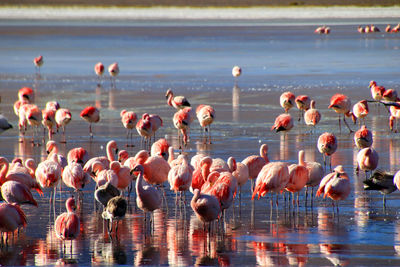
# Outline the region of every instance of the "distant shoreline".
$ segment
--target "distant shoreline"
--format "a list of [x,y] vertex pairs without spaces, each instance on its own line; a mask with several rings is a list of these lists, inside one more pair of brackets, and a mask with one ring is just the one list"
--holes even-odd
[[5,20],[114,20],[119,21],[128,20],[283,20],[288,20],[333,19],[337,20],[359,18],[368,20],[375,19],[389,18],[395,21],[400,20],[400,6],[390,7],[376,7],[340,6],[320,7],[316,6],[286,7],[245,7],[241,8],[237,7],[226,8],[218,7],[113,7],[105,7],[65,6],[61,7],[57,6],[28,6],[21,7],[13,6],[0,6],[0,19]]

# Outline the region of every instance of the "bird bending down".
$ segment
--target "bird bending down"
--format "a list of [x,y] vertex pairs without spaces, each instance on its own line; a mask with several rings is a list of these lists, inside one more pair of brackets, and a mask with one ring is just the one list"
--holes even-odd
[[355,124],[358,118],[360,125],[361,127],[361,118],[363,121],[363,125],[366,125],[365,117],[368,115],[369,111],[367,100],[362,100],[358,102],[353,106],[352,113],[355,116],[352,116],[353,121]]
[[106,206],[102,214],[103,219],[108,220],[111,225],[111,227],[108,223],[107,225],[108,230],[110,237],[112,232],[113,226],[113,221],[116,221],[115,233],[117,234],[119,221],[123,219],[126,213],[128,204],[126,200],[121,196],[117,196],[112,198],[108,201]]
[[355,132],[354,137],[354,142],[357,147],[357,148],[361,149],[372,146],[373,142],[373,135],[371,131],[364,125],[362,125],[360,129]]
[[101,62],[97,62],[99,63],[95,64],[94,69],[95,72],[98,77],[99,81],[101,81],[101,78],[104,72],[104,68],[105,69],[103,64]]
[[96,123],[99,122],[100,118],[100,113],[98,109],[96,107],[92,106],[88,106],[81,111],[80,116],[83,119],[89,123],[89,130],[91,140],[93,137],[92,127],[92,123]]
[[280,114],[275,120],[275,121],[274,125],[271,128],[271,130],[275,130],[277,132],[283,131],[286,132],[293,128],[293,120],[290,114],[282,113],[284,114]]
[[117,78],[115,78],[119,73],[120,72],[119,68],[118,63],[115,62],[110,65],[109,64],[108,71],[110,75],[111,83],[111,87],[114,88],[115,88],[115,79]]
[[71,113],[68,109],[62,108],[61,108],[57,110],[55,114],[55,120],[57,124],[57,129],[60,127],[62,127],[62,133],[63,139],[59,142],[62,143],[66,143],[65,130],[66,125],[70,122],[72,117]]
[[40,75],[40,69],[41,67],[44,63],[43,57],[44,56],[40,55],[36,57],[35,57],[33,61],[33,63],[34,63],[37,74]]
[[371,172],[377,168],[379,160],[379,156],[377,152],[373,148],[369,147],[367,147],[362,149],[358,152],[357,157],[358,166],[356,172],[358,173],[359,170],[365,171],[366,179],[367,177],[367,171],[371,171]]
[[383,206],[385,209],[386,205],[386,195],[391,193],[395,191],[397,189],[395,183],[395,178],[394,180],[395,175],[381,170],[376,170],[371,176],[364,181],[363,180],[364,186],[364,190],[375,190],[380,191],[383,195]]
[[202,194],[199,190],[200,189],[195,189],[194,191],[194,195],[191,201],[191,206],[197,217],[200,220],[204,223],[211,222],[215,220],[220,216],[221,210],[220,204],[215,196],[206,194]]
[[174,95],[171,89],[168,89],[165,95],[167,102],[168,105],[173,107],[178,110],[186,108],[191,106],[188,100],[183,96],[174,96]]

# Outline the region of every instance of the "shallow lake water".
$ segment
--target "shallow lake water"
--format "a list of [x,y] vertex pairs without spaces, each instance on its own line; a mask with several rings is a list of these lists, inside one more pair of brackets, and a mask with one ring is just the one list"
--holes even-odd
[[[134,22],[113,24],[76,22],[69,27],[67,22],[52,23],[45,21],[31,23],[24,21],[1,23],[0,63],[0,110],[15,127],[0,136],[0,155],[9,159],[33,157],[37,163],[46,157],[44,146],[31,146],[29,131],[23,144],[18,142],[18,120],[12,109],[19,88],[29,86],[35,89],[35,102],[41,109],[49,100],[55,100],[72,111],[72,122],[66,127],[68,144],[59,146],[64,155],[73,147],[85,147],[91,157],[105,154],[105,144],[113,138],[122,150],[126,147],[125,131],[118,116],[122,109],[134,110],[139,116],[145,112],[160,114],[165,124],[157,133],[157,137],[165,137],[179,154],[176,132],[171,120],[175,110],[166,104],[165,91],[171,87],[177,95],[185,95],[193,106],[206,103],[216,108],[216,120],[212,126],[212,145],[200,142],[200,127],[196,119],[193,123],[189,143],[185,150],[190,157],[200,152],[225,159],[232,155],[239,161],[252,154],[257,154],[261,143],[269,144],[269,160],[296,163],[299,149],[306,150],[306,160],[323,162],[316,146],[318,136],[328,130],[338,137],[338,151],[332,155],[332,166],[343,165],[350,178],[352,187],[350,196],[340,204],[337,214],[330,200],[314,199],[306,205],[303,190],[299,198],[299,207],[294,207],[281,196],[278,207],[271,207],[269,196],[251,202],[250,181],[242,188],[241,196],[227,212],[225,221],[214,225],[210,234],[196,218],[190,206],[176,208],[174,195],[165,182],[167,201],[155,214],[153,230],[131,196],[129,211],[121,222],[117,236],[109,237],[100,213],[94,210],[94,181],[84,191],[83,205],[80,210],[81,232],[77,239],[64,245],[53,233],[54,215],[65,211],[64,202],[73,192],[64,186],[57,198],[54,212],[49,204],[50,189],[42,197],[33,193],[39,204],[39,208],[23,206],[28,222],[26,229],[0,250],[0,265],[43,265],[64,264],[87,265],[351,265],[400,265],[400,195],[397,191],[388,196],[386,208],[382,206],[382,194],[363,190],[364,173],[355,173],[357,150],[346,128],[339,130],[337,114],[327,108],[331,96],[336,93],[348,94],[353,104],[362,99],[370,99],[369,81],[374,80],[388,88],[400,89],[399,64],[400,35],[383,33],[360,35],[356,29],[361,20],[354,19],[353,23],[332,25],[331,35],[314,35],[313,30],[325,21],[279,26],[259,20],[254,26],[247,22],[233,26],[219,22],[184,23],[180,21],[152,23]],[[387,110],[370,102],[370,112],[366,121],[374,136],[374,147],[379,154],[379,168],[394,173],[400,169],[400,136],[389,131]],[[298,111],[294,107],[290,112],[295,119],[295,127],[286,134],[273,133],[270,129],[276,116],[283,112],[279,104],[279,95],[288,89],[296,95],[305,94],[316,100],[316,106],[322,114],[322,121],[313,131],[297,120]],[[94,127],[94,139],[90,142],[87,123],[79,118],[79,113],[86,105],[94,105],[100,109],[102,119]],[[118,61],[121,72],[112,88],[107,74],[99,81],[93,71],[94,64],[101,60],[106,66]],[[32,59],[42,53],[45,62],[39,76],[35,75]],[[236,82],[231,75],[233,65],[241,65],[243,72]],[[140,138],[134,133],[135,147],[127,149],[132,156],[141,149]],[[382,31],[388,22],[397,25],[398,21],[380,19],[376,23]],[[187,192],[186,199],[188,204],[193,194]],[[359,126],[350,124],[354,131]],[[58,133],[54,140],[61,140]]]

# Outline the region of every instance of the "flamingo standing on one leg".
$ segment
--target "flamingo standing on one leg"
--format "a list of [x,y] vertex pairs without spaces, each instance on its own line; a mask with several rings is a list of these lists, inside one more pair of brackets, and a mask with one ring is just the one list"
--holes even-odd
[[295,100],[296,105],[299,110],[299,117],[298,121],[300,121],[303,116],[304,118],[304,112],[308,110],[310,107],[310,102],[311,100],[309,96],[305,95],[300,95],[296,97]]
[[[211,129],[210,127],[213,122],[215,118],[215,112],[214,108],[209,105],[199,105],[196,109],[196,115],[199,121],[200,125],[204,130],[203,133],[209,132],[208,133],[208,144],[211,144]],[[207,136],[205,139],[205,143],[207,143]]]
[[44,63],[43,57],[44,56],[40,55],[39,56],[34,58],[33,62],[37,71],[37,74],[41,75],[40,74],[40,69],[41,67]]
[[382,86],[378,86],[376,82],[377,81],[372,80],[369,84],[369,87],[371,91],[372,98],[377,101],[379,101],[383,99],[383,93],[384,95],[386,88]]
[[[180,193],[184,192],[184,193],[188,190],[192,183],[193,167],[189,164],[188,159],[186,155],[179,155],[178,158],[179,161],[182,161],[182,163],[171,168],[168,174],[168,180],[170,185],[170,189],[175,192],[176,196],[179,191],[182,200],[182,194]],[[178,201],[178,199],[175,200]]]
[[100,83],[101,79],[101,78],[104,72],[104,68],[105,69],[103,64],[101,62],[97,62],[99,63],[95,64],[94,69],[95,72],[98,77]]
[[167,100],[167,103],[168,105],[173,107],[178,110],[186,108],[191,106],[188,100],[183,96],[174,96],[173,91],[170,89],[168,89],[165,96]]
[[[125,128],[127,129],[127,142],[126,146],[128,147],[132,147],[134,146],[132,140],[132,130],[135,126],[137,121],[137,117],[136,113],[132,111],[128,111],[124,109],[125,110],[122,110],[120,114],[122,123]],[[128,141],[129,139],[130,141],[129,143]]]
[[88,106],[81,111],[80,116],[83,119],[89,123],[89,131],[91,140],[93,138],[92,127],[92,123],[96,123],[99,122],[100,118],[100,112],[97,108],[92,106]]
[[236,159],[233,157],[229,157],[227,161],[227,163],[229,167],[229,169],[233,176],[237,181],[239,188],[239,203],[241,203],[241,190],[242,186],[246,183],[249,178],[249,170],[247,166],[241,162],[236,162]]
[[72,116],[70,111],[68,110],[70,109],[61,108],[57,110],[55,114],[55,120],[57,124],[57,129],[60,127],[62,127],[62,135],[63,137],[60,143],[66,143],[65,128],[67,124],[71,121]]
[[110,75],[111,83],[111,87],[114,88],[115,86],[115,78],[119,73],[120,72],[119,68],[118,63],[115,62],[110,65],[109,64],[108,71]]
[[241,75],[242,71],[241,67],[240,67],[236,65],[236,67],[235,65],[232,69],[232,76],[234,77],[235,85],[237,82],[237,80],[240,75]]
[[200,161],[199,166],[193,171],[191,189],[189,190],[193,193],[195,189],[199,189],[200,190],[205,182],[206,182],[207,178],[210,173],[210,168],[212,164],[212,158],[207,156],[208,157],[203,157]]
[[284,113],[282,114],[280,114],[275,120],[274,124],[271,128],[271,130],[275,130],[277,132],[283,131],[286,132],[293,128],[293,120],[290,114]]
[[245,158],[242,162],[242,163],[248,167],[249,175],[249,179],[251,179],[251,189],[253,192],[254,186],[254,181],[257,177],[262,168],[268,163],[269,163],[268,152],[268,145],[266,144],[262,144],[260,148],[260,154],[258,155],[252,155]]
[[350,110],[351,106],[351,102],[350,98],[345,95],[341,94],[336,94],[331,97],[330,104],[328,107],[334,109],[335,112],[339,114],[339,128],[341,132],[341,121],[340,114],[343,114],[343,121],[349,130],[351,134],[352,131],[345,119],[346,116],[354,116],[351,112]]
[[315,129],[315,127],[319,122],[321,119],[321,114],[315,107],[315,100],[311,100],[310,107],[304,114],[304,121],[306,125],[313,126]]
[[367,180],[367,171],[371,171],[371,172],[377,168],[379,160],[379,156],[377,152],[373,148],[369,147],[367,147],[360,150],[357,155],[357,160],[358,164],[357,171],[360,170],[365,171],[366,177]]
[[75,200],[73,197],[67,199],[66,203],[66,207],[67,211],[59,215],[56,219],[54,225],[54,229],[57,237],[64,242],[64,250],[65,248],[65,240],[71,240],[71,246],[72,244],[72,240],[78,238],[80,231],[80,220],[78,216],[75,212],[76,207]]
[[[323,154],[324,163],[324,167],[326,170],[326,157],[330,156],[336,151],[337,147],[337,140],[335,135],[331,133],[326,132],[319,136],[317,145],[319,152]],[[331,160],[329,164],[331,170]]]
[[153,130],[151,122],[149,119],[150,118],[145,115],[148,113],[144,113],[146,114],[143,114],[141,119],[139,119],[136,125],[136,129],[139,135],[141,136],[142,140],[142,146],[143,144],[143,139],[144,141],[145,147],[150,147],[151,141],[151,137],[153,133]]
[[61,168],[60,164],[58,161],[57,153],[56,155],[55,153],[51,155],[51,158],[46,160],[39,163],[36,169],[35,174],[36,178],[39,183],[41,187],[49,188],[53,187],[54,189],[54,196],[53,203],[55,203],[56,189],[57,186],[61,178]]
[[288,91],[281,94],[280,99],[280,104],[282,108],[284,108],[286,114],[293,106],[294,106],[296,97],[295,96],[293,93]]
[[200,189],[195,189],[194,191],[194,195],[191,201],[191,206],[197,217],[199,219],[204,223],[210,223],[218,218],[221,212],[221,208],[220,204],[218,200],[215,196],[206,194],[202,194],[199,190]]
[[372,146],[373,140],[373,135],[371,131],[364,125],[362,125],[360,129],[355,132],[354,137],[354,142],[357,147],[357,148],[361,149]]
[[358,102],[353,106],[352,113],[355,116],[352,116],[354,123],[356,123],[356,121],[358,118],[361,126],[361,119],[363,119],[364,125],[366,125],[365,118],[368,114],[369,113],[369,109],[368,105],[367,100],[362,100]]

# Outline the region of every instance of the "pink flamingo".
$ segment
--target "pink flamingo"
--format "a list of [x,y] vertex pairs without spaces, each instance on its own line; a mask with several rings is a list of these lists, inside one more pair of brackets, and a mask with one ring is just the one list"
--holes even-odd
[[382,86],[378,86],[376,82],[376,81],[372,80],[369,84],[369,87],[371,91],[372,98],[376,101],[381,101],[383,98],[383,93],[384,95],[386,88]]
[[392,25],[388,24],[385,29],[385,32],[390,33],[391,31],[391,26]]
[[399,101],[398,97],[397,92],[395,89],[389,89],[385,90],[385,91],[382,96],[382,99],[386,101],[393,102]]
[[22,87],[18,92],[18,98],[20,102],[34,103],[34,92],[32,88],[28,87]]
[[[293,164],[289,165],[288,169],[289,171],[289,180],[286,185],[285,189],[293,194],[293,205],[294,203],[294,193],[301,191],[305,186],[307,183],[309,179],[309,172],[306,166],[306,164],[304,158],[304,151],[300,150],[298,154],[298,164]],[[297,205],[299,205],[299,198],[297,194]]]
[[379,156],[377,152],[373,148],[369,147],[367,147],[360,150],[357,155],[357,160],[358,164],[357,173],[359,169],[360,170],[365,171],[366,175],[366,179],[367,177],[367,171],[371,171],[376,169],[378,165],[379,160]]
[[84,166],[87,161],[89,160],[89,156],[87,151],[84,148],[80,147],[76,147],[78,148],[73,148],[68,152],[67,157],[68,164],[70,164],[74,162],[77,163],[81,164],[81,166]]
[[[209,105],[199,105],[196,109],[196,115],[199,121],[200,125],[204,130],[203,135],[207,133],[208,131],[208,144],[211,144],[211,129],[210,127],[213,122],[215,118],[215,112],[214,108]],[[207,141],[207,137],[205,137],[205,144]]]
[[372,146],[373,140],[373,136],[371,131],[364,125],[362,125],[360,129],[355,132],[354,137],[354,142],[357,147],[357,148],[361,149]]
[[232,75],[235,79],[241,75],[242,71],[241,67],[240,67],[236,65],[236,67],[235,65],[232,69]]
[[191,106],[188,100],[183,96],[174,96],[174,95],[171,89],[168,89],[165,96],[167,100],[167,103],[168,105],[173,107],[178,110],[186,108]]
[[[33,136],[32,134],[32,139],[31,141],[33,145],[36,145],[34,140],[35,138],[37,128],[40,124],[42,114],[37,105],[31,104],[25,104],[20,107],[19,112],[19,127],[20,131],[22,130],[24,134],[24,132],[28,125],[32,126]],[[39,143],[36,144],[39,145]]]
[[229,169],[233,176],[237,181],[239,188],[239,203],[241,203],[241,192],[242,186],[246,183],[249,178],[249,170],[247,166],[241,162],[236,162],[236,159],[233,157],[229,157],[227,161],[227,166],[228,164]]
[[396,173],[393,178],[393,182],[395,186],[396,186],[399,191],[400,189],[400,171],[396,172]]
[[94,178],[93,175],[93,166],[96,162],[102,165],[102,169],[104,170],[109,169],[110,163],[111,162],[116,160],[115,157],[115,153],[118,152],[118,148],[117,144],[115,140],[109,140],[111,141],[107,142],[106,149],[106,156],[102,156],[94,157],[88,160],[85,164],[83,168],[84,171],[88,173]]
[[99,110],[95,107],[91,106],[88,106],[81,111],[80,116],[83,119],[89,123],[89,128],[90,138],[93,138],[92,127],[92,123],[96,123],[99,122],[100,118],[100,114]]
[[85,172],[84,171],[81,164],[74,162],[72,162],[65,167],[62,174],[62,179],[64,183],[67,187],[73,188],[78,194],[78,200],[81,196],[81,191],[85,186],[86,185],[90,183],[90,175]]
[[10,166],[9,163],[7,159],[3,157],[0,157],[0,185],[6,182],[7,181],[16,181],[21,183],[25,185],[31,189],[35,189],[42,197],[43,193],[43,192],[41,187],[39,183],[34,179],[32,177],[29,173],[20,171],[16,169],[8,171]]
[[[396,133],[397,133],[397,122],[400,117],[400,106],[395,105],[391,105],[389,110],[390,112],[389,126],[390,130]],[[396,125],[394,125],[395,123],[396,121]]]
[[[264,166],[260,172],[257,177],[255,188],[252,195],[252,200],[258,193],[258,198],[265,196],[268,192],[272,192],[279,193],[285,188],[290,178],[289,173],[288,164],[283,162],[270,162]],[[278,205],[278,196],[276,199],[276,205]],[[271,206],[272,204],[272,197],[271,199]]]
[[[113,179],[109,180],[111,184],[120,190],[124,190],[128,188],[128,187],[131,183],[133,179],[130,172],[130,168],[126,166],[121,165],[118,161],[114,161],[110,163],[110,170],[114,171],[117,175],[117,177],[116,175],[117,180]],[[130,189],[129,192],[130,194]]]
[[36,57],[35,57],[33,61],[34,64],[36,69],[39,71],[37,71],[40,75],[40,69],[44,62],[43,57],[44,56],[40,55]]
[[299,110],[299,117],[298,121],[300,121],[303,116],[304,118],[304,112],[308,110],[310,107],[311,98],[306,95],[300,95],[296,97],[295,100],[296,105]]
[[51,158],[41,162],[38,165],[35,172],[36,178],[42,188],[49,188],[53,187],[54,189],[54,198],[53,203],[55,203],[56,189],[56,187],[59,182],[61,178],[61,167],[58,161],[57,154],[52,154]]
[[[135,164],[141,164],[144,168],[144,178],[148,183],[153,184],[161,184],[168,180],[168,174],[171,168],[167,161],[165,161],[162,157],[158,156],[153,156],[149,157],[148,151],[142,150],[135,155]],[[135,166],[131,163],[130,170]]]
[[[56,111],[55,111],[51,109],[43,109],[42,112],[42,125],[45,127],[44,130],[47,128],[48,132],[48,139],[51,140],[52,140],[53,132],[53,126],[55,126],[56,125],[55,116]],[[45,138],[44,136],[43,139]]]
[[365,29],[361,26],[359,25],[357,29],[358,32],[361,33],[365,33]]
[[190,191],[192,192],[196,189],[202,190],[201,189],[207,178],[210,173],[210,168],[212,164],[212,158],[210,157],[203,157],[200,162],[198,167],[194,169],[194,171],[192,177],[192,182]]
[[335,112],[339,114],[339,128],[341,132],[341,123],[340,114],[343,114],[343,120],[348,129],[349,129],[350,133],[353,132],[347,123],[345,119],[345,115],[349,117],[353,115],[352,114],[350,110],[351,106],[351,100],[346,95],[340,94],[336,94],[331,97],[330,104],[328,107],[334,109]]
[[[124,109],[123,109],[120,114],[122,123],[123,125],[127,130],[127,142],[126,146],[128,147],[132,147],[134,146],[132,140],[132,130],[135,126],[137,121],[137,117],[136,113],[132,111],[128,111]],[[130,144],[129,145],[128,139],[130,139]]]
[[230,170],[228,164],[223,159],[219,158],[214,158],[212,161],[212,165],[210,167],[210,172],[212,172],[216,171],[221,173],[222,172],[229,172]]
[[360,124],[361,126],[361,119],[363,119],[364,125],[366,124],[365,119],[369,112],[369,108],[368,105],[367,100],[362,100],[358,102],[353,106],[352,112],[354,116],[352,117],[355,124],[357,119],[359,119],[360,120]]
[[178,132],[178,139],[180,146],[181,150],[183,146],[181,144],[180,134],[182,134],[183,138],[182,139],[183,143],[186,147],[188,140],[188,131],[191,123],[193,119],[191,114],[192,110],[190,107],[189,108],[185,108],[178,111],[174,114],[173,121],[174,126],[177,128]]
[[56,142],[51,140],[46,143],[46,151],[48,155],[47,159],[51,159],[53,153],[57,155],[57,159],[62,169],[69,164],[66,158],[60,154],[59,155],[59,150]]
[[144,167],[138,163],[132,170],[134,172],[140,172],[136,182],[136,196],[137,194],[136,201],[137,205],[145,214],[150,211],[153,215],[153,211],[160,208],[162,201],[161,195],[159,191],[154,187],[144,182]]
[[281,94],[280,99],[280,104],[282,108],[284,108],[286,114],[293,106],[294,106],[296,97],[295,96],[293,93],[288,91]]
[[151,137],[153,133],[153,128],[151,122],[147,116],[147,113],[146,113],[144,114],[143,114],[141,120],[140,118],[136,125],[136,129],[138,133],[142,138],[142,143],[143,145],[143,140],[144,138],[145,146],[146,147],[148,142],[148,145],[150,148],[151,138]]
[[104,68],[105,69],[103,64],[100,62],[99,61],[96,65],[95,63],[94,70],[99,79],[100,81],[101,79],[101,78],[104,72]]
[[115,87],[115,78],[119,73],[120,72],[119,68],[118,63],[115,62],[110,65],[109,64],[108,71],[110,75],[111,82],[111,86],[114,87]]
[[321,119],[321,114],[315,107],[315,101],[313,100],[311,100],[310,107],[304,114],[304,121],[306,125],[315,127],[319,122]]
[[324,193],[324,198],[328,196],[337,203],[337,212],[339,212],[338,201],[340,200],[344,200],[350,195],[351,187],[347,173],[344,171],[343,166],[340,165],[335,168],[333,172],[325,176],[321,181],[320,186],[317,192],[317,197]]
[[[215,196],[201,193],[198,188],[194,190],[194,195],[191,201],[191,206],[197,217],[200,220],[204,223],[211,222],[217,219],[221,213],[221,209],[220,204],[218,200]],[[210,229],[209,227],[209,231],[210,233]],[[208,226],[211,227],[211,225]]]
[[33,205],[37,207],[38,205],[36,201],[33,197],[31,192],[27,186],[19,182],[10,180],[11,181],[7,181],[1,185],[1,195],[4,200],[8,203],[14,203],[19,205],[24,204],[29,204]]
[[325,32],[325,26],[319,26],[321,27],[317,27],[314,31],[314,33],[319,34],[324,34]]
[[277,132],[284,131],[286,132],[293,128],[293,120],[290,114],[282,113],[284,114],[280,114],[275,120],[274,124],[271,128],[271,130],[275,130]]
[[371,24],[370,27],[371,31],[374,32],[380,32],[380,29],[378,27],[373,24]]
[[[17,205],[13,204],[5,203],[1,203],[0,206],[0,232],[2,233],[7,233],[6,244],[8,243],[9,235],[10,231],[11,233],[12,231],[13,237],[16,230],[21,228],[25,228],[27,224],[26,216],[22,209]],[[3,239],[3,235],[2,236],[1,234],[1,239]]]
[[268,163],[269,163],[268,152],[268,145],[266,144],[262,144],[260,148],[260,154],[258,155],[252,155],[245,158],[242,162],[242,163],[248,167],[249,175],[249,179],[251,179],[251,189],[253,192],[254,186],[254,179],[256,179],[259,173],[264,166]]
[[75,199],[72,197],[67,199],[66,204],[66,210],[68,211],[61,214],[56,218],[54,225],[54,229],[57,237],[64,242],[64,251],[65,249],[65,240],[71,240],[71,247],[72,245],[72,240],[77,238],[80,233],[80,220],[78,216],[75,212],[76,208]]
[[160,116],[156,114],[150,114],[145,113],[143,116],[149,117],[148,118],[151,124],[152,128],[153,135],[153,139],[155,142],[155,135],[157,130],[162,126],[163,126],[163,122]]
[[118,153],[118,161],[122,164],[124,164],[126,160],[130,157],[129,152],[126,150],[120,150]]
[[324,170],[321,164],[317,162],[311,161],[304,161],[304,162],[309,174],[309,176],[308,180],[306,184],[306,197],[305,202],[307,206],[308,188],[311,187],[311,202],[312,204],[312,199],[314,195],[313,190],[314,192],[314,187],[315,187],[320,184],[321,181],[324,176]]
[[[168,174],[168,180],[170,185],[170,189],[175,192],[175,193],[177,197],[177,193],[180,192],[180,196],[182,200],[182,192],[186,193],[187,189],[188,190],[192,183],[193,167],[189,164],[188,159],[186,155],[180,155],[179,154],[178,159],[182,161],[182,164],[175,166],[171,168]],[[176,203],[178,199],[176,196]]]
[[[335,135],[331,133],[325,132],[319,136],[317,145],[319,152],[323,154],[324,166],[326,170],[326,157],[328,157],[332,155],[336,151],[337,147],[337,140]],[[331,170],[331,160],[329,165]]]
[[57,110],[55,114],[55,120],[57,124],[57,129],[60,127],[62,127],[62,133],[63,139],[59,142],[62,143],[66,143],[65,130],[66,125],[70,122],[72,117],[71,113],[68,109],[62,108],[61,108]]
[[[151,149],[151,156],[160,156],[164,158],[166,160],[168,160],[170,152],[169,154],[169,150],[170,146],[169,144],[165,138],[162,138],[152,144]],[[173,153],[173,147],[171,147],[172,149],[172,155]]]

